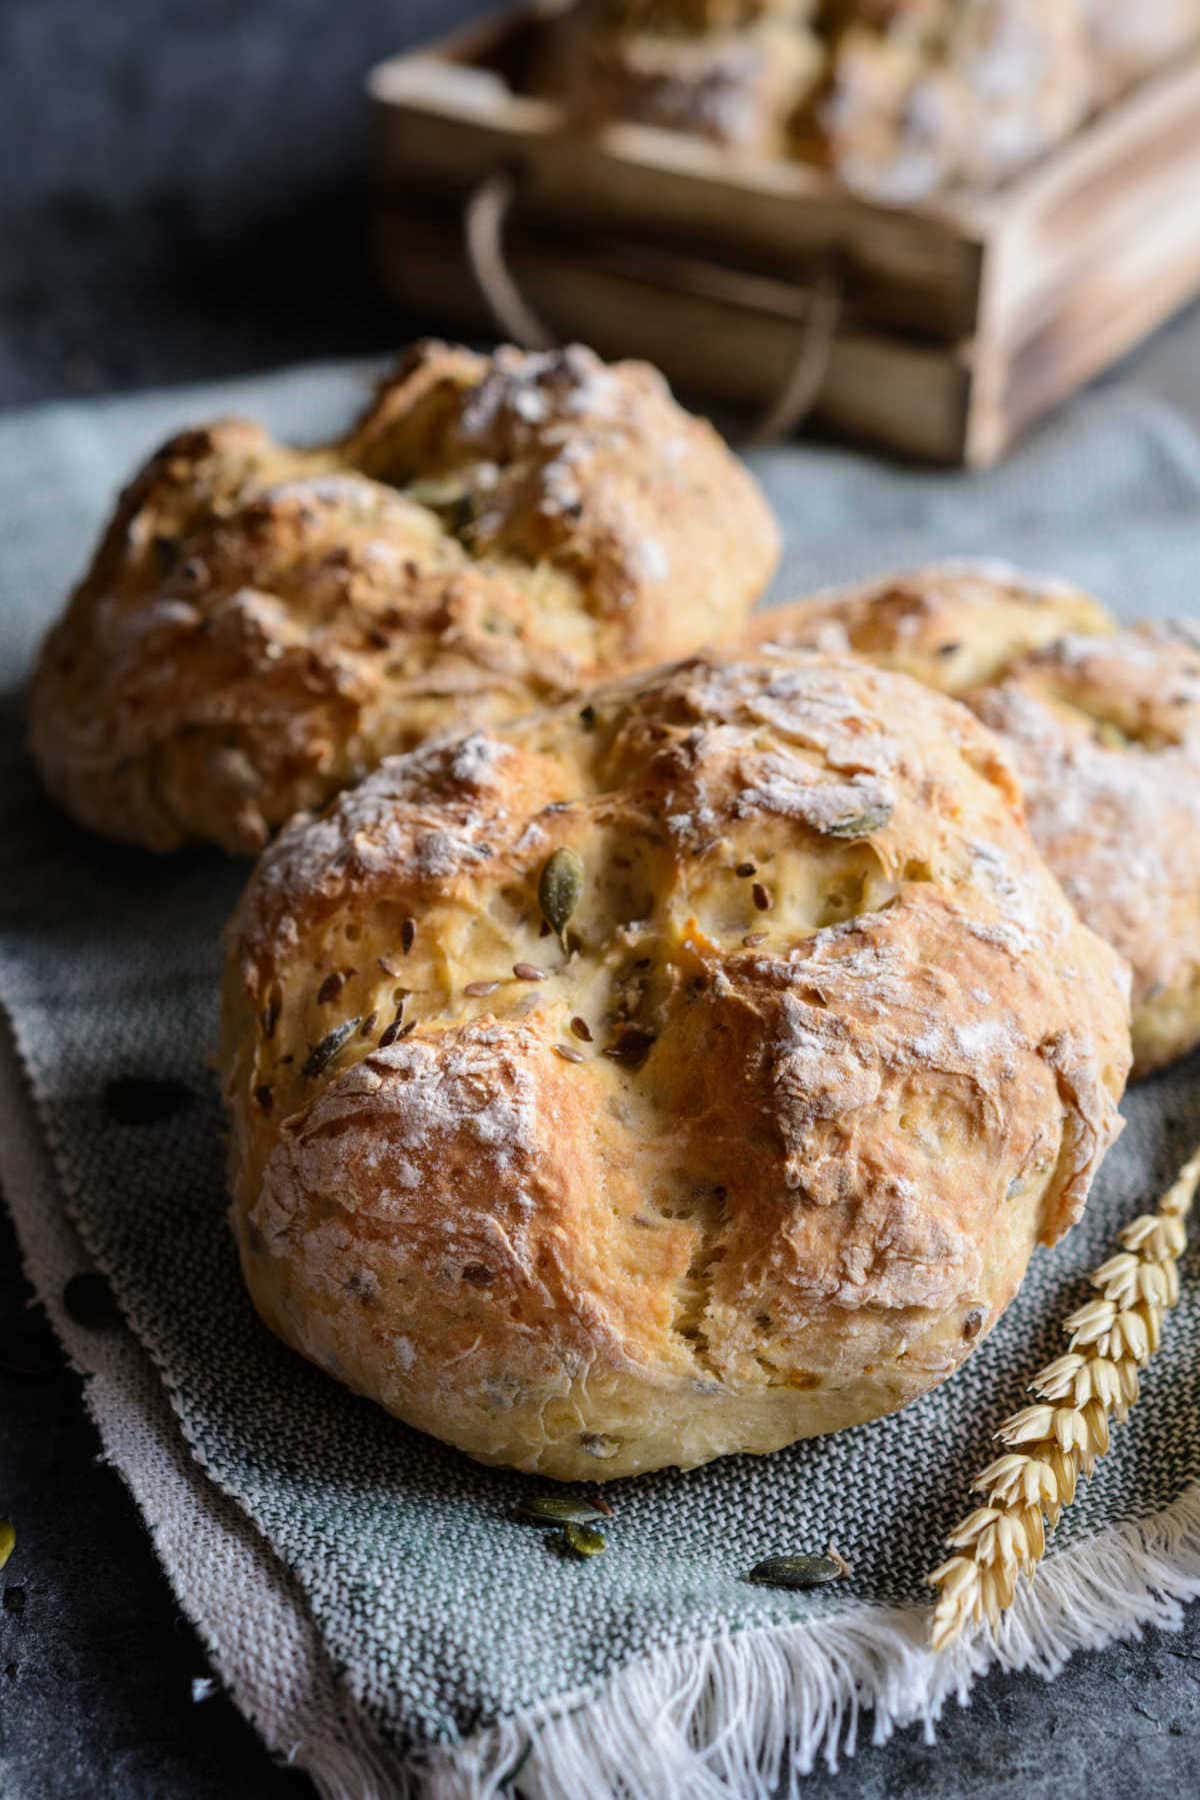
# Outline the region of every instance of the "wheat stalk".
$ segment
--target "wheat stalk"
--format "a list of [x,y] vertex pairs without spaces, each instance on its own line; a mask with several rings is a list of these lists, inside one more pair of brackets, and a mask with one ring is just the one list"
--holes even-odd
[[1200,1180],[1200,1147],[1186,1162],[1154,1213],[1141,1214],[1118,1234],[1123,1248],[1093,1273],[1089,1281],[1099,1296],[1074,1312],[1063,1324],[1070,1340],[1068,1352],[1044,1369],[1029,1386],[1037,1401],[1005,1420],[995,1435],[1007,1448],[972,1484],[986,1499],[945,1540],[954,1554],[927,1578],[939,1590],[932,1614],[931,1643],[936,1650],[950,1644],[966,1626],[986,1620],[991,1627],[1013,1600],[1021,1573],[1032,1573],[1044,1552],[1047,1533],[1073,1498],[1080,1474],[1090,1475],[1095,1462],[1110,1446],[1109,1420],[1121,1422],[1139,1395],[1139,1373],[1158,1347],[1164,1314],[1179,1298],[1178,1260],[1187,1245],[1185,1222]]

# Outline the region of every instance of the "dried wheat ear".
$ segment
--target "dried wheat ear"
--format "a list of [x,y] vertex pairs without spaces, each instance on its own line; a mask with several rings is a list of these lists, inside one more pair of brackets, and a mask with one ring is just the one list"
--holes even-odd
[[939,1591],[932,1613],[931,1641],[935,1650],[947,1646],[969,1625],[997,1623],[1001,1612],[1013,1602],[1021,1573],[1032,1574],[1045,1549],[1046,1533],[1073,1498],[1080,1473],[1090,1475],[1096,1460],[1109,1449],[1109,1418],[1120,1423],[1139,1395],[1139,1372],[1158,1348],[1164,1314],[1179,1298],[1178,1262],[1187,1244],[1185,1225],[1200,1179],[1200,1147],[1185,1164],[1155,1211],[1137,1217],[1118,1234],[1124,1248],[1091,1274],[1090,1284],[1099,1294],[1064,1321],[1070,1349],[1029,1383],[1038,1400],[1007,1419],[995,1434],[1008,1450],[979,1475],[972,1487],[987,1498],[945,1540],[954,1554],[927,1578]]

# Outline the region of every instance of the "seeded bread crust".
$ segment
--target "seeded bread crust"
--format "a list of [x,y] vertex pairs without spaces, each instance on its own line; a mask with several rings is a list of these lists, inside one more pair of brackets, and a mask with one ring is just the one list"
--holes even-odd
[[778,533],[758,488],[708,425],[679,409],[658,374],[643,363],[606,366],[582,347],[538,356],[503,348],[490,357],[429,342],[412,351],[346,439],[308,451],[279,446],[254,422],[232,419],[175,437],[136,476],[41,657],[31,697],[33,748],[49,788],[79,821],[104,834],[164,851],[197,839],[252,853],[298,808],[318,805],[391,754],[440,731],[509,718],[602,676],[683,652],[742,620],[775,567]]
[[775,645],[857,655],[956,697],[994,679],[1017,657],[1045,646],[1064,635],[1102,635],[1116,631],[1116,622],[1098,600],[1066,581],[1032,575],[1002,562],[948,561],[892,574],[849,588],[831,588],[795,602],[756,613],[740,642],[748,646]]
[[[1028,838],[1015,779],[996,741],[964,707],[859,661],[783,652],[740,662],[713,653],[612,686],[537,717],[393,758],[316,820],[294,822],[260,861],[228,936],[221,1066],[232,1125],[233,1221],[249,1291],[271,1329],[350,1386],[478,1458],[565,1479],[599,1479],[777,1446],[892,1411],[952,1373],[1014,1295],[1035,1242],[1052,1243],[1078,1214],[1117,1119],[1129,1057],[1127,975],[1117,956],[1082,926]],[[559,940],[543,923],[538,896],[548,858],[569,849],[581,860],[579,898]]]
[[1020,773],[1033,837],[1085,922],[1124,956],[1132,968],[1134,1071],[1140,1077],[1193,1049],[1200,1038],[1200,647],[1186,625],[1149,625],[1123,632],[1099,603],[1065,583],[1039,581],[996,566],[941,565],[767,611],[753,622],[748,642],[848,650],[962,698],[1003,739]]

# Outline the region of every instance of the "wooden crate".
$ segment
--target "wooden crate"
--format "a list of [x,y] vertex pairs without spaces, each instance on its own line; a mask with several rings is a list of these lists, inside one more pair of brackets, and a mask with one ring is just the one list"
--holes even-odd
[[804,164],[742,157],[687,135],[625,122],[583,132],[555,105],[524,90],[551,5],[502,14],[427,49],[388,60],[372,71],[376,238],[383,279],[400,301],[474,332],[496,326],[467,254],[463,215],[471,195],[499,172],[510,176],[517,201],[505,230],[505,259],[523,299],[561,335],[591,342],[602,354],[643,356],[658,364],[678,388],[761,409],[777,396],[809,342],[813,285],[837,287],[838,314],[811,416],[841,433],[934,461],[987,465],[1031,422],[1134,344],[1200,289],[1200,57],[1191,57],[1152,78],[1040,163],[991,194],[955,194],[909,209],[863,202]]

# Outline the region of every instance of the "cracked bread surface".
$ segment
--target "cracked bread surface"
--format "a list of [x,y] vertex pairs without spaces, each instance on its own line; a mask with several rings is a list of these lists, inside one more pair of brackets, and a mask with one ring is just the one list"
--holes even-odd
[[[261,859],[228,935],[221,1070],[232,1124],[233,1221],[249,1292],[272,1330],[356,1390],[478,1458],[565,1479],[602,1479],[781,1445],[891,1411],[952,1373],[1013,1297],[1035,1242],[1052,1243],[1078,1214],[1117,1117],[1129,1057],[1127,972],[1080,923],[1028,838],[1015,779],[996,741],[965,708],[865,663],[798,651],[739,660],[714,652],[597,690],[567,706],[391,759],[317,818],[295,821]],[[538,902],[548,859],[572,853],[578,899],[558,938]]]
[[849,651],[962,698],[1004,741],[1021,777],[1032,836],[1085,922],[1124,956],[1132,969],[1134,1073],[1144,1076],[1200,1043],[1200,646],[1194,622],[1154,623],[1123,631],[1099,602],[1064,581],[1041,580],[1001,565],[951,562],[768,610],[754,619],[747,641]]
[[1142,1077],[1200,1044],[1200,641],[1185,625],[1155,624],[1105,637],[1066,636],[1013,662],[998,682],[964,696],[981,719],[1004,737],[1024,787],[1030,829],[1082,919],[1124,955],[1132,967],[1134,1072]]
[[605,364],[582,347],[535,355],[504,348],[489,356],[430,342],[411,351],[345,440],[304,451],[276,444],[258,424],[234,418],[176,436],[129,484],[83,580],[45,643],[31,693],[32,747],[50,791],[84,825],[158,851],[205,839],[236,853],[255,852],[296,809],[317,806],[393,752],[407,750],[433,733],[511,717],[596,679],[688,650],[743,619],[776,565],[777,529],[757,486],[709,425],[678,408],[659,374],[642,363]]

